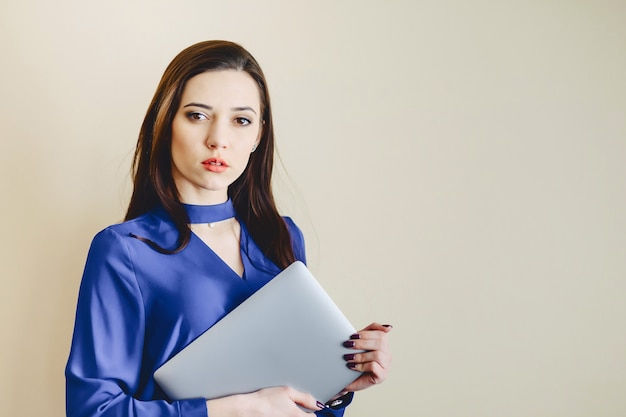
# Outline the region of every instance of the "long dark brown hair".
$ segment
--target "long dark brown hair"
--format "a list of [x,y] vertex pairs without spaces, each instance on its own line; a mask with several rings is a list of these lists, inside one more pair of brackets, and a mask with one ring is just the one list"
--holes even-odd
[[125,219],[129,220],[140,216],[161,205],[172,219],[179,233],[179,238],[174,248],[164,248],[143,237],[135,236],[160,252],[170,254],[177,253],[186,247],[190,240],[189,218],[181,202],[172,175],[171,147],[172,123],[179,106],[184,87],[189,79],[203,72],[218,70],[231,70],[244,71],[256,81],[259,90],[263,125],[261,139],[256,150],[251,155],[248,165],[242,174],[228,189],[228,195],[232,200],[237,216],[247,227],[252,238],[266,256],[283,269],[295,260],[289,232],[275,205],[271,184],[274,154],[274,136],[270,100],[266,80],[260,67],[252,55],[238,44],[226,41],[204,41],[186,48],[176,56],[166,69],[151,102],[140,130],[132,167],[134,188]]

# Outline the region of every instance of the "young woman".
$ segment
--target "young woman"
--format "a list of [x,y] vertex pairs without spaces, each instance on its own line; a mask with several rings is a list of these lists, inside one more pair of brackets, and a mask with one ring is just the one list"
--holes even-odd
[[373,324],[351,336],[346,346],[368,352],[345,355],[347,367],[363,373],[328,405],[288,387],[265,388],[256,392],[210,400],[196,399],[169,402],[152,377],[155,370],[295,260],[305,261],[303,235],[291,219],[278,215],[271,189],[274,146],[271,106],[265,78],[255,59],[242,46],[224,41],[208,41],[191,46],[180,53],[167,67],[141,127],[134,160],[134,187],[125,222],[107,228],[96,235],[89,252],[80,289],[73,340],[66,371],[67,416],[200,416],[204,417],[255,416],[306,416],[301,406],[321,416],[341,416],[355,392],[385,380],[391,360],[386,335],[392,326]]

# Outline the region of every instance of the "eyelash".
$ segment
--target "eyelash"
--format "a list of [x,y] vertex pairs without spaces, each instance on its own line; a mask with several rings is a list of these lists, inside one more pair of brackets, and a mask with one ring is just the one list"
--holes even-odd
[[[200,112],[188,112],[186,115],[189,120],[196,121],[205,120],[209,118],[204,114]],[[235,117],[234,120],[238,126],[247,126],[253,123],[252,122],[251,120],[245,117]]]
[[236,117],[235,120],[239,125],[244,126],[250,125],[252,122],[252,121],[244,117]]
[[207,119],[206,115],[202,114],[204,113],[196,112],[188,112],[186,115],[188,119],[196,121],[199,120]]

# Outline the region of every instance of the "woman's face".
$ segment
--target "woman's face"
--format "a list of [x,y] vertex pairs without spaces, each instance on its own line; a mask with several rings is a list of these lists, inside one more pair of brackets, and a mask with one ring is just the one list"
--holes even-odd
[[252,151],[260,140],[262,125],[260,97],[257,84],[247,72],[231,70],[216,70],[202,73],[188,80],[183,92],[179,108],[173,120],[171,149],[172,161],[172,173],[181,201],[188,204],[216,204],[226,201],[228,188],[242,173],[246,167]]

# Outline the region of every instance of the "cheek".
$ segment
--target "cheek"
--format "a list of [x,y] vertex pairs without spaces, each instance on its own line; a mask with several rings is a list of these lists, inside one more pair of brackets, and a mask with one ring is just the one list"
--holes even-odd
[[231,148],[237,156],[237,161],[243,161],[246,163],[251,156],[254,145],[258,139],[259,135],[255,132],[253,133],[249,133],[244,136],[239,137],[238,140],[232,142]]
[[180,161],[181,155],[180,142],[173,137],[172,141],[170,146],[171,158],[175,165],[176,161]]
[[172,167],[179,171],[185,169],[185,166],[189,165],[191,159],[193,154],[189,148],[189,146],[186,142],[179,139],[178,140],[173,136],[171,144],[171,155]]
[[236,159],[237,157],[237,163],[242,170],[246,167],[249,161],[251,154],[247,148],[245,149],[240,150],[242,151],[237,152]]
[[193,133],[194,133],[179,127],[177,127],[175,123],[172,129],[171,149],[172,159],[177,159],[179,160],[187,158],[189,155],[193,154],[193,143],[192,139],[194,138]]
[[192,139],[196,138],[197,132],[185,125],[184,121],[181,122],[178,118],[175,118],[172,125],[171,136],[171,146],[172,157],[176,153],[180,157],[191,152]]

